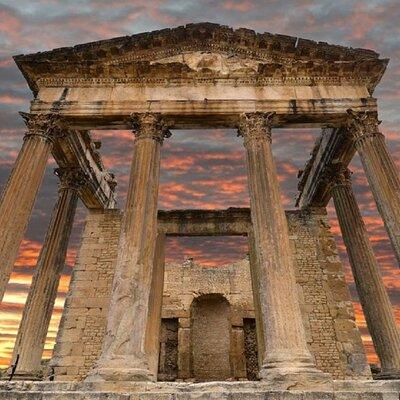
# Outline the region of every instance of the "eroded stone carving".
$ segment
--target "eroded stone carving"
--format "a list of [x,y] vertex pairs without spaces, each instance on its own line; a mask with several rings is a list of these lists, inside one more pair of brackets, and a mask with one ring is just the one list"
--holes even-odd
[[361,141],[374,136],[381,135],[378,126],[382,122],[378,120],[376,113],[362,112],[356,112],[351,109],[347,110],[349,117],[347,124],[348,128],[348,132],[351,136],[354,141],[355,146],[357,147]]
[[171,133],[168,128],[165,122],[159,113],[145,113],[143,114],[135,113],[130,115],[130,120],[133,132],[135,133],[135,140],[150,138],[157,141],[162,145],[164,138],[168,138],[171,137]]
[[197,71],[211,71],[216,72],[222,75],[228,75],[233,72],[250,73],[256,73],[260,62],[255,60],[240,58],[234,55],[221,54],[221,53],[204,52],[196,51],[198,52],[184,53],[162,59],[151,61],[150,66],[156,63],[163,64],[181,63],[188,66],[192,70]]
[[65,168],[57,168],[54,170],[54,174],[59,177],[60,181],[59,190],[69,189],[73,189],[77,190],[86,184],[88,180],[88,178],[83,171],[79,168],[63,167]]
[[267,140],[271,143],[271,131],[274,117],[276,113],[275,112],[265,113],[256,112],[254,113],[245,113],[240,116],[238,127],[238,135],[244,138],[245,146],[249,141],[254,141]]
[[28,129],[28,132],[25,136],[26,139],[33,135],[40,136],[47,140],[52,142],[67,135],[67,128],[63,128],[62,123],[62,118],[57,114],[32,114],[23,112],[19,112],[24,121]]

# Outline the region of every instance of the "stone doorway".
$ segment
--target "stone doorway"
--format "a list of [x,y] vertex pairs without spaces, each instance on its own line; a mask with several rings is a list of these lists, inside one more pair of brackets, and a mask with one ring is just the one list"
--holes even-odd
[[230,314],[230,304],[221,294],[207,294],[199,297],[194,300],[191,307],[191,342],[190,346],[191,364],[191,376],[196,380],[202,381],[225,380],[232,377],[230,354],[231,343],[230,342],[231,331]]

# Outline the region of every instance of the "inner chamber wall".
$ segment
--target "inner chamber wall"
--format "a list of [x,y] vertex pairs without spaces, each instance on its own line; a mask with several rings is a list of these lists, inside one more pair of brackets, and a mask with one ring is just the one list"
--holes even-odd
[[[368,366],[359,331],[354,320],[354,311],[341,264],[338,258],[336,246],[327,221],[325,209],[313,209],[306,211],[287,211],[287,216],[293,255],[295,261],[298,293],[307,334],[307,340],[318,367],[324,371],[329,372],[337,379],[362,378],[368,375]],[[118,240],[121,212],[117,210],[91,212],[88,216],[81,245],[66,301],[51,365],[54,370],[56,380],[83,380],[99,356],[103,339],[118,247]],[[234,374],[247,376],[246,361],[243,355],[245,343],[242,343],[247,318],[256,318],[258,308],[253,301],[249,260],[243,260],[224,269],[214,268],[208,279],[203,279],[201,269],[181,264],[166,264],[165,272],[162,319],[178,319],[178,379],[193,379],[191,372],[190,338],[191,322],[190,311],[193,300],[201,294],[215,293],[225,295],[236,318],[230,320],[236,343],[236,364],[232,367]],[[264,350],[258,346],[258,353],[262,355]],[[250,263],[255,261],[250,253]]]

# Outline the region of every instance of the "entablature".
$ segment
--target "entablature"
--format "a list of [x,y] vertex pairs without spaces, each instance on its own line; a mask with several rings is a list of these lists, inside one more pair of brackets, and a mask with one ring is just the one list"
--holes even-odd
[[316,142],[310,157],[305,166],[304,170],[299,172],[299,185],[298,183],[299,194],[296,201],[296,206],[301,208],[310,207],[326,207],[331,197],[331,183],[327,175],[327,171],[331,166],[340,164],[343,167],[347,167],[351,161],[355,153],[354,143],[346,132],[346,126],[337,128],[325,128]]
[[69,133],[54,143],[52,154],[59,167],[64,168],[78,168],[86,178],[85,183],[79,190],[79,196],[87,208],[92,209],[101,209],[114,208],[116,204],[114,189],[115,191],[116,182],[113,175],[104,169],[99,152],[97,150],[98,146],[92,139],[89,132],[69,130]]
[[167,124],[172,129],[217,128],[237,128],[241,113],[260,112],[276,112],[274,127],[280,128],[289,126],[300,127],[340,126],[347,120],[347,110],[376,112],[377,108],[376,99],[370,97],[366,98],[359,98],[325,99],[288,99],[284,100],[276,99],[245,100],[241,99],[217,100],[206,99],[202,100],[164,100],[142,101],[138,100],[114,101],[69,101],[51,102],[36,100],[31,103],[31,113],[57,113],[65,119],[72,128],[79,129],[130,129],[129,117],[133,113],[161,113]]

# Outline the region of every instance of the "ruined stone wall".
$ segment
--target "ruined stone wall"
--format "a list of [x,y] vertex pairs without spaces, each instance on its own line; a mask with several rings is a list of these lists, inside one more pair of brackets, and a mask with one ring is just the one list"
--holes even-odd
[[108,210],[104,212],[98,211],[90,211],[87,216],[86,223],[83,233],[81,246],[73,272],[56,341],[53,358],[50,363],[54,370],[56,380],[82,380],[98,357],[100,353],[106,325],[106,317],[108,309],[117,252],[121,215],[118,210]]
[[307,335],[307,339],[312,353],[316,359],[317,366],[324,371],[330,372],[335,378],[355,378],[365,376],[370,377],[370,372],[360,334],[355,322],[354,311],[349,290],[346,282],[342,265],[339,259],[335,242],[330,228],[325,210],[317,208],[309,211],[295,211],[288,213],[288,222],[292,251],[295,256],[296,272],[301,307]]
[[[360,334],[354,322],[354,312],[334,241],[330,232],[325,212],[319,208],[309,212],[291,211],[287,213],[291,242],[297,268],[296,272],[301,306],[311,351],[315,356],[318,367],[338,378],[362,377],[369,374]],[[52,362],[57,380],[82,380],[100,353],[105,328],[107,311],[117,251],[119,226],[121,215],[117,210],[102,212],[93,212],[88,216],[81,246],[66,302]],[[254,349],[250,349],[246,358],[246,341],[251,344],[251,332],[246,332],[243,325],[246,319],[255,319],[248,260],[242,260],[231,265],[214,268],[203,268],[197,265],[166,265],[162,319],[178,319],[178,347],[177,351],[178,379],[191,379],[193,374],[193,359],[191,339],[191,306],[194,300],[200,296],[212,293],[221,295],[228,301],[230,309],[230,351],[231,376],[241,379],[249,377],[246,367],[254,356]],[[173,350],[169,348],[177,341],[175,336],[166,346],[165,358],[177,358]],[[168,370],[168,366],[161,366],[161,374],[175,373]]]

